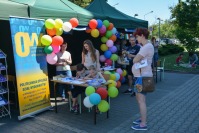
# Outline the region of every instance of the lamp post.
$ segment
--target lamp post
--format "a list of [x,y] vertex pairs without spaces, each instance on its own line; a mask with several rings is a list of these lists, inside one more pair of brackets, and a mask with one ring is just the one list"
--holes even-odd
[[138,14],[134,14],[134,17],[138,16]]
[[159,30],[158,30],[159,42],[160,44],[160,21],[162,21],[161,18],[157,18],[158,21],[159,19]]
[[147,13],[144,15],[144,19],[145,21],[145,16],[151,13],[153,13],[153,11],[151,11]]

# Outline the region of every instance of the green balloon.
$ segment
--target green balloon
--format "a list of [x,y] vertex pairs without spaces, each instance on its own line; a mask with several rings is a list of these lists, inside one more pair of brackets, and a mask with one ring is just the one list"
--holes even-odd
[[104,74],[111,74],[110,71],[104,71]]
[[114,54],[111,55],[111,60],[113,61],[117,61],[118,59],[118,55]]
[[88,97],[89,96],[93,93],[95,93],[95,88],[92,86],[88,86],[85,91],[85,93]]
[[108,49],[108,48],[106,44],[102,44],[100,47],[101,50],[103,51],[107,51]]
[[55,26],[55,21],[52,19],[47,19],[45,22],[45,27],[48,29],[53,29]]
[[108,95],[112,98],[113,98],[117,97],[118,93],[119,93],[117,88],[112,86],[113,87],[109,87],[108,90]]
[[102,43],[106,43],[108,41],[108,37],[107,39],[104,35],[102,38],[101,36],[101,41]]
[[45,46],[49,46],[52,42],[52,38],[48,35],[43,35],[41,38],[41,43]]
[[103,23],[103,24],[107,29],[109,27],[110,23],[108,20],[104,20]]
[[47,54],[51,54],[53,51],[53,50],[52,46],[47,46],[44,48],[44,52]]
[[107,30],[105,35],[108,39],[109,38],[112,36],[112,31],[108,30],[108,32]]
[[100,100],[102,101],[98,104],[98,108],[100,112],[107,112],[108,111],[110,107],[108,102],[104,100]]

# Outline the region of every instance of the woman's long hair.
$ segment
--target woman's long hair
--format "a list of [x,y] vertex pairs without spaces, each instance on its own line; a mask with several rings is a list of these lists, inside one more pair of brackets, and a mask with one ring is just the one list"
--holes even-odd
[[[82,43],[84,44],[82,45],[87,44],[89,47],[91,54],[92,61],[95,62],[97,57],[96,56],[96,50],[93,45],[91,41],[90,40],[86,40]],[[83,49],[84,56],[88,54],[88,49],[87,51],[83,45]]]

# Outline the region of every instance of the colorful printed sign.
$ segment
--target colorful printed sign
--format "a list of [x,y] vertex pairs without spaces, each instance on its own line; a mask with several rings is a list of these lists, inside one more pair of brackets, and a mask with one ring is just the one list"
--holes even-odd
[[39,20],[35,19],[25,18],[10,17],[11,36],[12,38],[13,49],[15,64],[17,83],[18,95],[20,115],[18,118],[20,120],[27,117],[45,110],[51,108],[50,99],[49,84],[48,79],[48,75],[46,57],[43,46],[41,48],[40,37],[45,33],[44,20]]

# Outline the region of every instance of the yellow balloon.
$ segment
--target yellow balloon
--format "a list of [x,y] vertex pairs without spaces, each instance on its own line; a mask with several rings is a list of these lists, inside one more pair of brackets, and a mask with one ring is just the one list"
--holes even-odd
[[124,68],[122,75],[123,77],[127,75],[127,72]]
[[101,44],[100,48],[103,52],[108,50],[108,48],[106,44]]
[[60,28],[63,26],[63,21],[60,19],[55,19],[55,28],[59,29]]
[[99,35],[99,31],[96,29],[92,29],[91,32],[91,36],[95,38],[97,38]]
[[61,28],[57,29],[56,30],[56,35],[60,36],[61,35],[63,34],[63,29]]
[[48,35],[43,35],[41,38],[41,43],[45,46],[49,46],[52,42],[52,38]]
[[117,83],[113,80],[109,80],[107,81],[108,83],[108,88],[111,87],[116,87]]
[[114,80],[115,82],[116,79],[116,75],[114,74],[110,74],[110,80]]
[[55,21],[52,19],[47,19],[45,22],[45,27],[48,29],[53,29],[55,26]]

